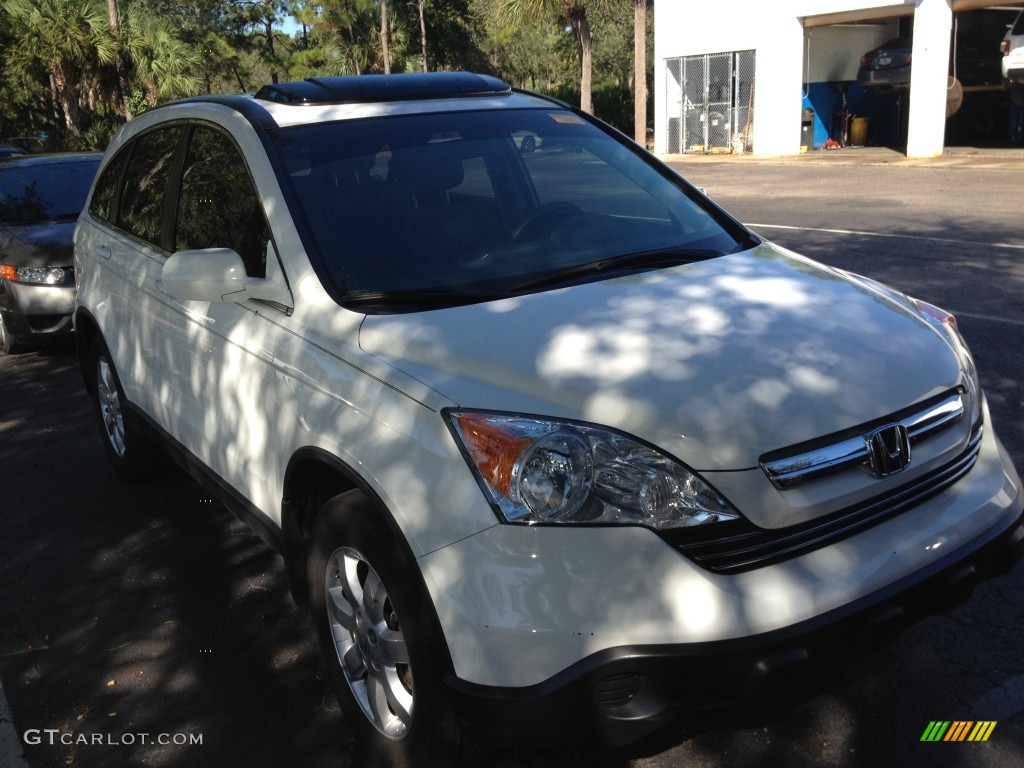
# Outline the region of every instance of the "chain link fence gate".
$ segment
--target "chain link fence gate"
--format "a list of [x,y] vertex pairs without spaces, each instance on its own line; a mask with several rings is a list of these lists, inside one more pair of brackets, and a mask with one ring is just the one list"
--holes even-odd
[[749,50],[724,53],[681,57],[667,60],[668,75],[667,99],[668,131],[667,152],[674,153],[750,152],[752,145],[755,51]]

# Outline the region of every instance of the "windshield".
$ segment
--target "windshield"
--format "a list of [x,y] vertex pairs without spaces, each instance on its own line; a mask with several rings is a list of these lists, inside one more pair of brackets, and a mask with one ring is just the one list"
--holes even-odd
[[57,221],[69,221],[77,218],[83,207],[101,158],[98,154],[93,160],[53,163],[33,163],[22,165],[14,163],[0,165],[0,222],[11,225],[23,225]]
[[643,161],[634,151],[570,111],[557,108],[420,114],[304,126],[281,131],[273,142],[297,206],[294,212],[322,278],[341,303],[353,302],[366,311],[398,311],[423,306],[471,302],[548,288],[617,273],[619,266],[634,270],[713,257],[738,250],[747,233],[694,190]]

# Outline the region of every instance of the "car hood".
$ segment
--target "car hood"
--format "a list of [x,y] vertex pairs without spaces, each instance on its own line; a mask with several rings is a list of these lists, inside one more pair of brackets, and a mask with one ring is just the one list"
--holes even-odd
[[763,453],[860,425],[961,384],[963,373],[949,342],[917,313],[905,297],[798,257],[766,242],[753,250],[697,263],[494,302],[405,315],[367,316],[360,330],[361,348],[465,407],[579,419],[617,428],[661,446],[698,471],[753,468]]
[[73,236],[75,221],[67,222],[48,222],[30,225],[0,226],[0,261],[7,264],[19,266],[39,266],[70,267],[73,263]]

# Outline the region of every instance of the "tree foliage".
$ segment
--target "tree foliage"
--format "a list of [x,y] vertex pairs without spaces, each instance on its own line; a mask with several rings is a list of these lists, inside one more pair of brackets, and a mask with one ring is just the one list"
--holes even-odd
[[634,12],[637,0],[0,0],[0,136],[51,134],[54,147],[102,147],[117,124],[163,101],[197,93],[252,92],[264,83],[324,75],[464,69],[498,75],[514,85],[547,92],[580,103],[628,131],[634,81]]

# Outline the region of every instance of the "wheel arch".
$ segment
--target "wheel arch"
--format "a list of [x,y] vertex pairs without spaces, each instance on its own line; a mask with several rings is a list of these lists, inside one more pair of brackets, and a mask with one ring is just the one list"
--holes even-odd
[[406,539],[387,506],[369,484],[349,465],[334,454],[320,447],[307,446],[299,449],[292,455],[285,472],[282,493],[281,524],[290,591],[297,604],[304,607],[308,604],[307,562],[314,520],[326,501],[350,490],[359,490],[367,497],[392,535],[405,547],[411,560],[416,561]]
[[93,376],[89,369],[90,365],[90,352],[93,338],[101,334],[98,323],[93,315],[86,309],[79,307],[74,313],[75,342],[77,356],[81,373],[86,389],[90,396],[94,394],[95,384]]

